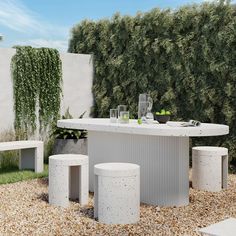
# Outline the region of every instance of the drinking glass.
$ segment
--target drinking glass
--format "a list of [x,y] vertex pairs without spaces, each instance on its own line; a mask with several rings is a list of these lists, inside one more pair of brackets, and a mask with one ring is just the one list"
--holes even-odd
[[144,94],[140,94],[139,96],[138,111],[138,118],[140,119],[145,117],[147,112],[148,102],[147,94],[145,92]]
[[118,105],[118,120],[120,120],[120,113],[124,111],[126,111],[127,107],[126,105]]
[[110,122],[112,123],[116,123],[117,121],[117,113],[118,113],[117,109],[110,109]]
[[129,112],[127,111],[121,111],[120,114],[120,121],[119,119],[120,123],[125,124],[129,123]]
[[147,105],[147,112],[145,118],[146,118],[146,122],[149,124],[152,124],[154,120],[154,117],[152,112],[151,112],[153,104],[153,100],[152,99],[148,94],[147,99],[148,97],[147,103],[148,107]]

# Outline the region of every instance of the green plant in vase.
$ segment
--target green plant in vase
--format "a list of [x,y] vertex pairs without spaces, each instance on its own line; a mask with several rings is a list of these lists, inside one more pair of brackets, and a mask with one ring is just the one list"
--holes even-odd
[[[51,136],[55,138],[54,146],[53,151],[54,154],[62,154],[66,153],[81,154],[87,154],[87,131],[85,130],[70,129],[62,128],[55,126],[53,129]],[[71,119],[73,118],[69,111],[69,107],[62,117],[62,119]],[[78,117],[81,118],[84,116],[85,112]]]
[[[82,139],[87,137],[87,132],[86,130],[68,129],[55,126],[54,127],[51,136],[53,136],[57,139],[76,139],[74,140]],[[62,115],[62,119],[73,119],[73,118],[69,111],[69,109],[68,107],[64,115]],[[83,118],[83,117],[86,112],[83,112],[79,117],[79,118]]]

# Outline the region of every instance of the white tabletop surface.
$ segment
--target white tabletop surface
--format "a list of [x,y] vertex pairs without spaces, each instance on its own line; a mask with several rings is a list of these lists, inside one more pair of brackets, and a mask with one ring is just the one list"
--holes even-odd
[[[58,120],[57,125],[59,127],[73,129],[85,129],[89,131],[97,131],[112,132],[132,134],[148,135],[161,136],[185,136],[189,137],[206,136],[212,136],[225,135],[229,133],[229,127],[226,125],[217,124],[203,123],[198,127],[176,127],[170,126],[166,124],[138,124],[136,120],[130,120],[129,124],[111,123],[110,119],[100,118],[85,118],[81,119],[70,119]],[[178,124],[177,122],[172,122],[173,125]]]

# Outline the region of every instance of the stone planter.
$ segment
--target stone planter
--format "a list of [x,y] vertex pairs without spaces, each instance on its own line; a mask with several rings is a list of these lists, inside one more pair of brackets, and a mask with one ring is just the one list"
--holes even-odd
[[53,154],[82,154],[87,155],[87,138],[82,138],[84,139],[55,139],[55,141],[53,149]]

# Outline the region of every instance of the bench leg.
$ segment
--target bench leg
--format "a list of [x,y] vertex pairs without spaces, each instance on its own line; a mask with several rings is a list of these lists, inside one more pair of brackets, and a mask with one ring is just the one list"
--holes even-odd
[[44,167],[43,166],[43,145],[40,145],[40,146],[36,148],[22,149],[20,153],[19,168],[20,169],[34,169],[36,173],[44,172],[43,171]]
[[36,173],[40,173],[44,171],[44,147],[43,143],[41,144],[36,148],[35,157],[35,171]]

